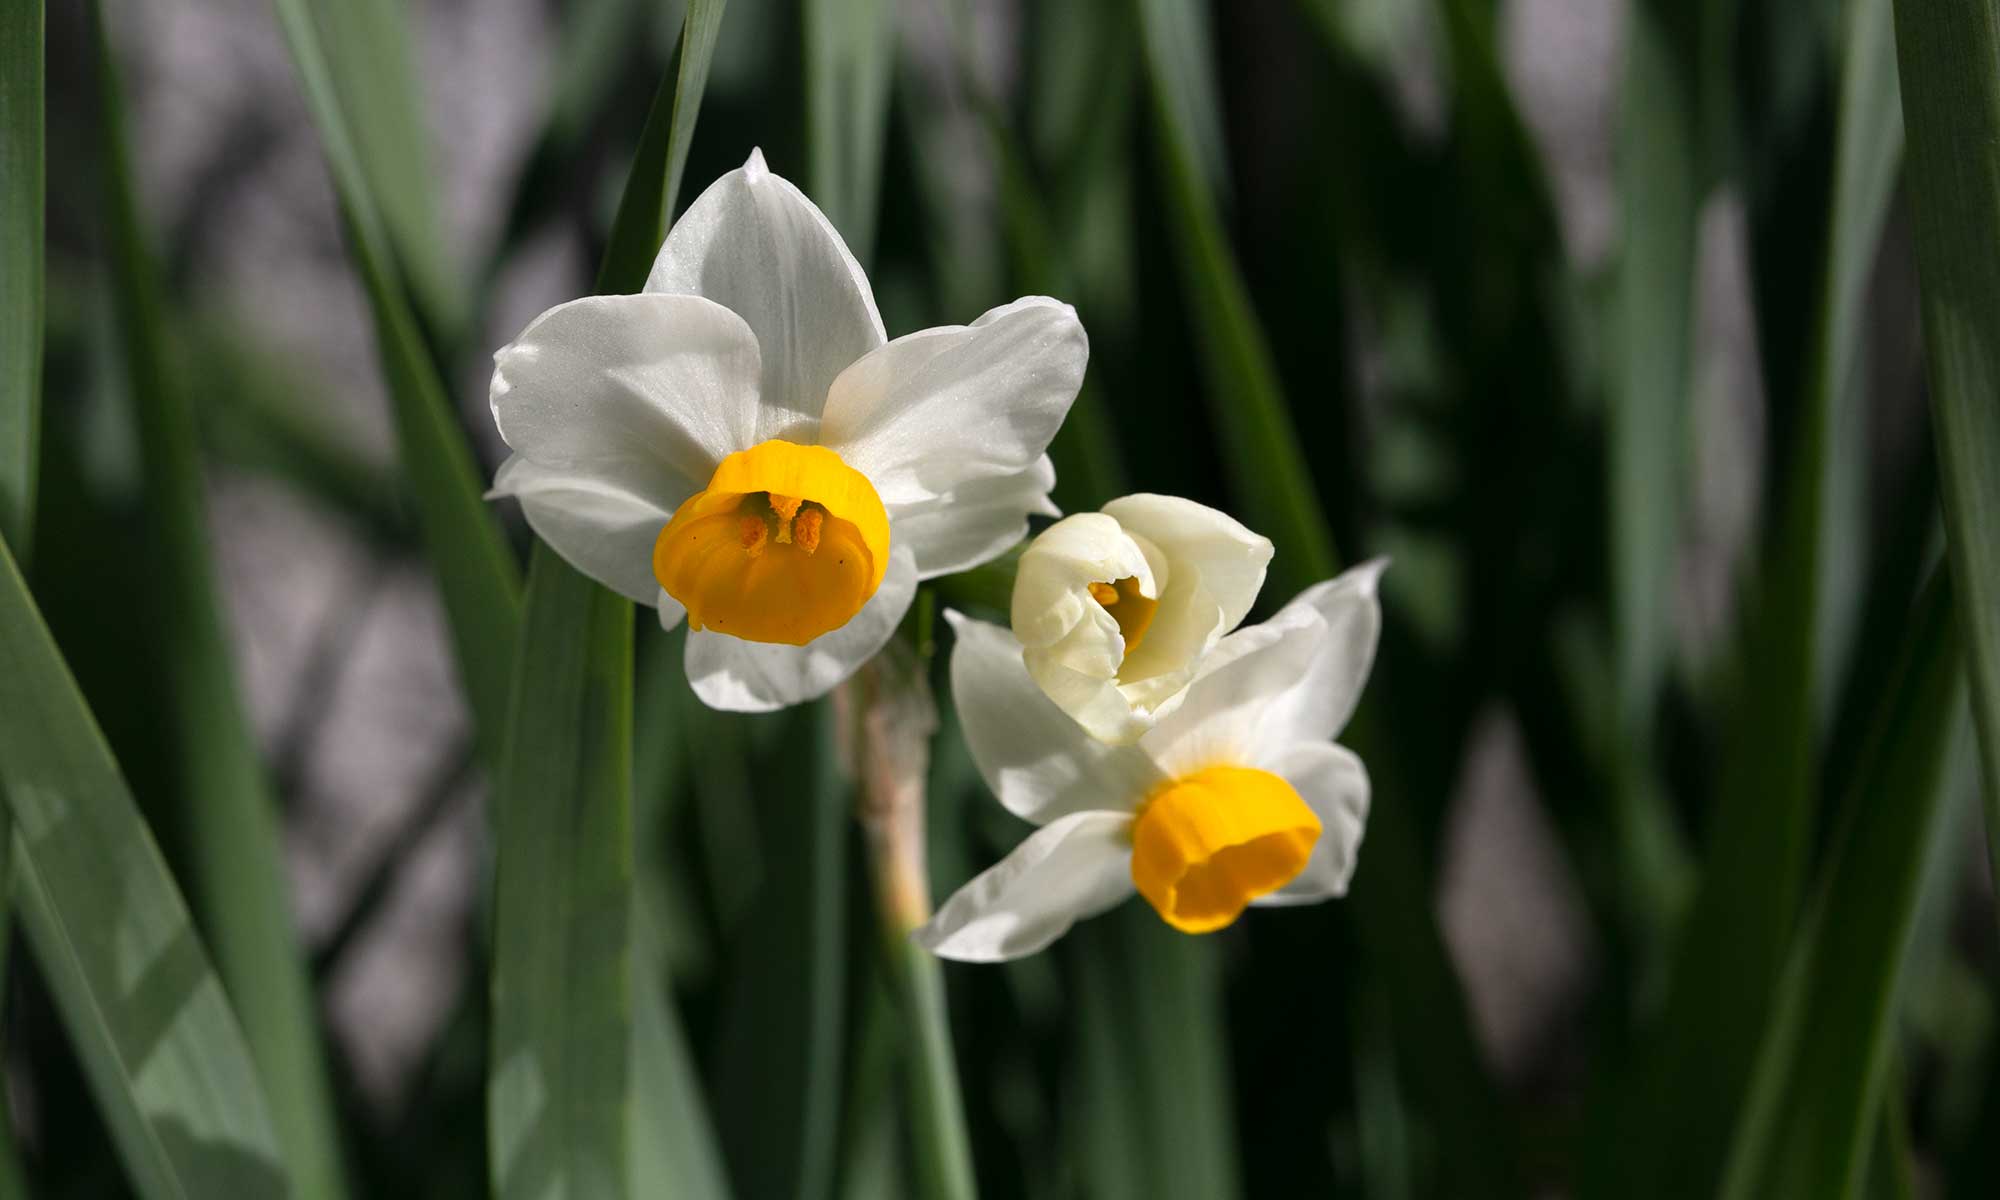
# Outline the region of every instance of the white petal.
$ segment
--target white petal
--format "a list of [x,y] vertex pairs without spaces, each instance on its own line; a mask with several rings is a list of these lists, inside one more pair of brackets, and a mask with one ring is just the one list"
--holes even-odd
[[528,523],[538,536],[576,569],[637,603],[652,605],[661,593],[651,567],[653,544],[672,514],[642,498],[599,479],[548,468],[516,454],[502,463],[488,497],[513,496],[520,500]]
[[1011,600],[1010,619],[1014,634],[1028,647],[1048,647],[1066,638],[1079,623],[1096,617],[1108,621],[1115,644],[1110,648],[1110,667],[1114,672],[1123,653],[1114,619],[1087,598],[1089,581],[1110,582],[1129,577],[1138,579],[1142,593],[1156,597],[1160,590],[1152,566],[1141,548],[1114,519],[1098,512],[1067,516],[1039,534],[1022,555]]
[[905,504],[948,493],[972,481],[1026,470],[1044,453],[1075,398],[1088,358],[1087,339],[1072,307],[1054,300],[1033,296],[990,311],[969,326],[939,327],[901,337],[842,371],[828,396],[819,439],[871,480],[887,505]]
[[1318,611],[1308,606],[1285,610],[1267,622],[1242,629],[1221,640],[1203,662],[1180,705],[1142,738],[1140,744],[1170,775],[1179,776],[1219,761],[1257,765],[1276,748],[1302,740],[1272,728],[1272,711],[1305,678],[1318,655],[1327,632]]
[[674,225],[649,274],[646,292],[701,295],[730,309],[746,321],[762,351],[762,407],[755,442],[778,437],[814,443],[830,386],[844,369],[885,342],[884,330],[866,276],[823,213],[789,181],[768,171],[760,151],[754,151],[744,166],[721,177],[698,197]]
[[1020,473],[974,481],[940,497],[890,510],[894,539],[911,548],[922,580],[973,568],[1000,555],[1026,536],[1029,515],[1060,516],[1048,495],[1056,480],[1052,463],[1045,454]]
[[686,608],[662,588],[658,590],[655,603],[661,628],[666,631],[670,631],[679,626],[686,616]]
[[1003,805],[1022,818],[1040,824],[1087,809],[1130,811],[1166,778],[1137,747],[1108,745],[1094,739],[1046,696],[1027,673],[1019,643],[1006,629],[947,611],[956,639],[950,665],[952,694],[968,748],[979,770]]
[[944,958],[988,962],[1017,958],[1041,950],[1065,933],[1075,921],[1099,914],[1131,895],[1129,812],[1074,812],[1039,829],[1003,860],[965,885],[913,937],[919,945]]
[[892,549],[889,567],[875,595],[844,625],[802,646],[752,642],[705,630],[689,632],[684,660],[691,686],[704,703],[715,709],[749,712],[771,711],[825,695],[877,652],[891,637],[913,600],[917,583],[913,558],[906,549]]
[[1370,781],[1360,758],[1344,747],[1327,742],[1299,743],[1262,765],[1287,780],[1320,819],[1324,828],[1303,871],[1279,890],[1254,902],[1266,905],[1307,903],[1345,895],[1356,863],[1370,803]]
[[1118,498],[1104,505],[1101,511],[1117,520],[1127,531],[1154,542],[1174,565],[1177,581],[1184,564],[1193,567],[1207,593],[1220,606],[1224,631],[1235,628],[1250,610],[1262,586],[1273,551],[1272,542],[1216,509],[1179,497],[1141,493]]
[[1269,734],[1277,742],[1319,742],[1335,737],[1351,717],[1372,667],[1382,624],[1377,583],[1389,561],[1379,558],[1357,565],[1334,579],[1307,588],[1278,614],[1313,611],[1323,619],[1328,631],[1305,677],[1274,706],[1269,716]]
[[547,311],[496,355],[490,406],[501,435],[516,453],[544,467],[590,476],[670,510],[706,483],[723,456],[750,445],[757,402],[758,346],[744,322],[725,308],[697,297],[633,295],[583,298]]

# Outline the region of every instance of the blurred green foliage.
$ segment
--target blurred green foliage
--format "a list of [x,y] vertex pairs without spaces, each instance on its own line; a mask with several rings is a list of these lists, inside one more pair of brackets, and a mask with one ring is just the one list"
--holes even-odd
[[[123,162],[117,63],[139,32],[127,7],[108,5],[104,62],[77,14],[51,13],[45,74],[40,4],[6,5],[0,48],[0,529],[33,591],[0,555],[0,789],[17,819],[71,795],[71,819],[12,835],[13,890],[32,953],[11,956],[6,1053],[29,1195],[97,1196],[296,1195],[622,1195],[923,1197],[963,1188],[961,1140],[986,1196],[1822,1196],[1991,1195],[2000,1118],[1992,920],[1967,931],[1965,661],[1994,812],[2000,284],[2000,50],[1990,1],[1892,0],[1632,0],[1620,8],[1610,249],[1589,259],[1515,89],[1509,6],[1489,0],[1031,0],[563,1],[546,92],[491,241],[454,263],[413,5],[274,0],[374,330],[397,452],[377,461],[328,415],[326,389],[178,264],[190,254]],[[1134,902],[1021,963],[937,969],[884,951],[828,705],[752,719],[704,710],[679,678],[679,641],[538,549],[522,606],[523,530],[481,498],[485,363],[505,274],[551,229],[579,238],[603,264],[598,291],[635,288],[676,206],[755,147],[817,199],[869,270],[890,333],[963,321],[1022,292],[1070,299],[1091,333],[1091,376],[1054,449],[1065,507],[1088,509],[1127,489],[1183,494],[1233,511],[1278,544],[1265,613],[1344,562],[1391,553],[1379,667],[1347,739],[1370,765],[1375,809],[1350,897],[1190,940]],[[384,564],[424,563],[438,585],[473,731],[441,753],[440,796],[485,767],[499,878],[463,949],[471,981],[397,1112],[375,1108],[338,1045],[320,1057],[315,997],[372,920],[416,835],[397,844],[308,959],[284,925],[276,831],[297,772],[258,760],[235,690],[201,508],[202,471],[257,473],[334,515]],[[1495,727],[1511,730],[1578,912],[1589,977],[1525,1052],[1495,1053],[1437,920],[1449,811]],[[1741,216],[1763,438],[1745,447],[1699,351],[1712,225]],[[930,883],[942,896],[1018,840],[1022,828],[987,796],[946,711],[931,763]],[[1757,481],[1717,633],[1698,639],[1681,620],[1706,467],[1724,443]],[[101,950],[146,906],[190,1006],[117,987]],[[1915,336],[1906,244],[1913,213],[1932,401],[1877,351]],[[561,1085],[554,1106],[525,1115],[504,1068],[526,1055]],[[950,604],[996,608],[1005,568],[938,585]],[[49,157],[46,335],[42,251],[44,74]]]

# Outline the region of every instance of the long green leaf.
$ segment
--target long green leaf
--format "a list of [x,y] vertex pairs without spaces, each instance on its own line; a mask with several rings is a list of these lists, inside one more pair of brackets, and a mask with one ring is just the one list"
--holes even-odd
[[1896,0],[1896,20],[1927,361],[1952,572],[1969,655],[1974,717],[1981,744],[1989,848],[2000,866],[2000,327],[1994,315],[2000,312],[2000,14],[1985,0]]
[[808,179],[811,193],[862,264],[871,262],[876,227],[894,35],[893,4],[885,0],[804,0],[804,21]]
[[170,693],[162,698],[163,718],[174,731],[180,809],[186,822],[195,901],[256,1058],[300,1196],[331,1198],[345,1193],[315,1004],[294,928],[275,803],[236,684],[231,649],[222,621],[207,538],[199,455],[192,409],[170,379],[162,318],[164,297],[136,196],[125,138],[122,88],[99,6],[92,4],[97,39],[103,179],[118,324],[140,441],[160,603],[156,624],[170,657]]
[[1855,775],[1853,818],[1829,867],[1812,916],[1794,952],[1759,1055],[1752,1092],[1743,1112],[1722,1194],[1728,1200],[1767,1196],[1845,1197],[1859,1195],[1892,1048],[1895,1003],[1914,924],[1921,881],[1936,856],[1950,853],[1948,763],[1962,698],[1961,641],[1946,580],[1936,577],[1919,605],[1896,684],[1884,694],[1868,756]]
[[[1282,594],[1331,575],[1337,559],[1331,531],[1314,489],[1269,350],[1222,229],[1214,195],[1221,173],[1214,93],[1202,9],[1186,0],[1137,0],[1143,55],[1149,83],[1162,188],[1197,337],[1226,467],[1244,518],[1278,545],[1271,578]],[[1480,1061],[1463,1000],[1431,912],[1421,835],[1408,806],[1384,804],[1372,813],[1369,846],[1347,905],[1371,970],[1379,971],[1392,1000],[1398,1065],[1407,1073],[1410,1093],[1452,1149],[1448,1159],[1456,1188],[1508,1195],[1517,1189],[1498,1099]],[[1344,739],[1368,753],[1389,750],[1365,709]]]
[[404,280],[433,332],[454,335],[463,318],[463,295],[450,260],[438,208],[433,157],[410,25],[414,10],[402,0],[310,0],[333,84],[362,170],[380,206],[382,220]]
[[[696,1076],[677,1027],[665,985],[660,936],[635,890],[632,748],[632,617],[629,602],[585,578],[539,541],[533,556],[500,798],[494,974],[494,1055],[489,1087],[489,1153],[495,1194],[506,1198],[725,1195]],[[724,3],[695,0],[684,22],[678,67],[665,78],[646,124],[599,275],[599,291],[630,291],[641,286],[667,226],[704,86]],[[671,1121],[672,1134],[652,1126]]]
[[[752,793],[769,871],[736,927],[730,967],[725,973],[713,1065],[718,1123],[732,1177],[744,1196],[818,1198],[830,1195],[835,1171],[846,1023],[849,832],[852,827],[848,790],[836,774],[833,723],[825,705],[794,708],[778,726],[783,752],[773,754]],[[717,722],[740,723],[740,718],[717,714]]]
[[1615,355],[1609,390],[1607,461],[1617,684],[1621,732],[1626,741],[1649,741],[1653,697],[1666,661],[1669,607],[1678,542],[1691,372],[1696,218],[1699,204],[1695,97],[1655,4],[1632,4],[1619,137],[1621,227],[1625,232],[1614,288]]
[[531,1200],[555,1194],[579,1200],[630,1195],[628,1144],[631,1117],[633,864],[630,779],[632,614],[629,602],[596,585],[538,542],[532,560],[505,765],[498,782],[492,1054],[488,1089],[489,1159],[494,1196]]
[[0,533],[26,562],[32,541],[38,455],[43,309],[44,162],[43,139],[44,14],[42,0],[14,0],[0,14]]
[[248,1045],[156,846],[4,543],[0,541],[0,790],[14,814],[14,895],[32,948],[136,1191],[149,1200],[290,1195],[290,1184]]
[[1272,580],[1293,589],[1332,575],[1338,560],[1268,348],[1225,234],[1214,196],[1220,177],[1218,125],[1201,11],[1189,0],[1136,0],[1153,112],[1159,167],[1186,298],[1199,341],[1206,385],[1235,495],[1241,500],[1245,522],[1269,536],[1277,548]]
[[1082,1119],[1077,1129],[1088,1142],[1073,1148],[1090,1195],[1224,1200],[1241,1193],[1225,1043],[1216,1034],[1224,1019],[1218,962],[1208,945],[1173,932],[1142,904],[1129,904],[1070,933],[1076,944],[1072,959],[1079,973],[1076,1033]]
[[1861,341],[1861,300],[1893,179],[1898,143],[1881,110],[1893,106],[1894,71],[1881,0],[1861,0],[1848,6],[1831,219],[1825,244],[1814,349],[1771,556],[1750,602],[1745,654],[1734,703],[1738,707],[1701,886],[1680,940],[1662,1026],[1642,1067],[1650,1082],[1628,1091],[1616,1147],[1615,1178],[1599,1178],[1599,1188],[1621,1194],[1676,1195],[1708,1190],[1721,1170],[1801,900],[1814,815],[1814,749],[1826,608],[1824,581],[1831,497],[1839,485],[1833,443],[1858,438],[1864,412],[1840,399],[1857,386],[1853,345]]
[[647,119],[607,245],[596,286],[602,294],[635,292],[643,287],[654,258],[664,240],[681,183],[727,0],[694,0],[688,6],[674,68],[663,77]]
[[[0,10],[0,540],[12,544],[25,561],[31,553],[39,452],[40,381],[43,333],[44,137],[44,12],[41,0],[22,0]],[[3,795],[0,791],[0,986],[6,979],[11,923],[6,880],[11,821]],[[0,1187],[19,1187],[6,1100],[0,1099]]]
[[273,0],[310,110],[317,125],[348,232],[350,249],[373,312],[378,348],[390,392],[402,464],[409,479],[423,539],[441,587],[458,668],[477,726],[483,758],[497,765],[507,721],[512,657],[520,622],[519,569],[485,504],[473,456],[454,420],[447,390],[418,330],[401,282],[403,276],[368,176],[363,169],[305,0]]

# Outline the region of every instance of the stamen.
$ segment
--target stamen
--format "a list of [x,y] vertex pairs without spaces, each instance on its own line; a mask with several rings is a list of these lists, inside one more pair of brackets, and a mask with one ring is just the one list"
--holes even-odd
[[1092,582],[1087,586],[1091,595],[1100,605],[1108,608],[1116,604],[1119,599],[1119,593],[1113,585],[1103,582]]
[[814,554],[820,543],[825,515],[822,510],[815,508],[799,512],[792,522],[792,532],[795,543],[807,554]]
[[740,544],[744,552],[751,558],[759,557],[765,550],[769,537],[768,523],[759,517],[746,515],[739,519]]

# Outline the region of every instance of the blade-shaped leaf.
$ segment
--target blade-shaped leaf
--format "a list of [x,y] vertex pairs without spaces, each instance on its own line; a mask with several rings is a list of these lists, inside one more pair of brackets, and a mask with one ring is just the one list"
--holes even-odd
[[1616,354],[1611,373],[1607,455],[1616,667],[1622,732],[1627,739],[1645,739],[1650,732],[1653,695],[1666,661],[1672,571],[1676,563],[1688,418],[1698,180],[1695,96],[1654,4],[1633,4],[1621,110],[1619,194],[1624,235],[1613,300]]
[[[495,1193],[509,1198],[726,1195],[701,1096],[666,990],[658,932],[635,891],[632,748],[632,616],[629,602],[584,577],[539,541],[533,556],[503,776],[499,789],[493,1068],[488,1090],[489,1152]],[[695,0],[684,22],[677,69],[668,74],[652,107],[599,274],[600,291],[639,288],[666,229],[703,90],[724,3]]]
[[1273,581],[1290,590],[1333,575],[1336,553],[1267,346],[1217,211],[1220,134],[1201,11],[1189,0],[1137,0],[1159,169],[1183,281],[1183,296],[1190,306],[1215,419],[1243,520],[1276,543]]
[[507,721],[512,659],[520,618],[519,569],[485,504],[474,459],[454,420],[447,390],[418,330],[400,280],[403,276],[367,173],[362,169],[306,0],[273,0],[311,113],[318,128],[347,229],[350,251],[372,308],[379,353],[390,393],[402,463],[408,477],[423,540],[440,583],[459,672],[477,724],[482,752],[488,764],[497,764]]
[[1989,850],[2000,865],[2000,329],[1994,315],[2000,312],[2000,21],[1990,3],[1896,0],[1896,23],[1927,363],[1953,580],[1969,656],[1974,718],[1982,753]]
[[138,204],[125,138],[122,88],[99,6],[94,4],[105,198],[118,326],[140,442],[159,608],[153,617],[171,661],[161,715],[177,744],[175,789],[186,826],[193,893],[225,984],[243,1021],[300,1196],[331,1198],[345,1193],[317,1013],[293,924],[275,803],[240,696],[208,546],[199,455],[192,409],[170,378],[162,314],[164,297]]
[[1814,821],[1814,743],[1820,705],[1820,639],[1827,631],[1824,583],[1831,501],[1840,469],[1832,445],[1857,438],[1865,413],[1840,398],[1859,386],[1852,346],[1860,340],[1861,297],[1882,225],[1899,145],[1881,109],[1893,105],[1894,70],[1880,3],[1867,0],[1848,6],[1831,219],[1827,227],[1812,369],[1808,372],[1770,555],[1747,604],[1744,660],[1739,669],[1731,737],[1703,878],[1678,944],[1662,1026],[1642,1061],[1647,1083],[1627,1091],[1616,1155],[1599,1159],[1614,1174],[1597,1179],[1598,1187],[1618,1194],[1677,1195],[1708,1190],[1721,1170],[1798,912]]
[[412,8],[401,0],[312,0],[312,11],[329,70],[362,171],[379,202],[382,221],[406,283],[434,332],[454,335],[463,316],[463,299],[439,219],[430,131],[411,33]]
[[289,1195],[290,1187],[250,1049],[156,846],[4,543],[0,541],[0,788],[14,816],[14,894],[27,935],[135,1190],[149,1200]]
[[42,345],[44,161],[43,138],[44,9],[41,0],[17,0],[0,13],[0,533],[26,562],[31,544],[37,464]]
[[1091,1195],[1223,1200],[1241,1192],[1225,1044],[1217,1035],[1224,1017],[1217,959],[1208,945],[1172,931],[1145,905],[1134,902],[1071,931],[1079,979],[1076,1033],[1083,1143],[1074,1150]]
[[1895,686],[1884,693],[1867,755],[1854,778],[1853,817],[1827,870],[1811,917],[1794,951],[1759,1054],[1751,1094],[1744,1108],[1722,1194],[1731,1200],[1765,1196],[1845,1197],[1860,1194],[1891,1054],[1896,996],[1914,924],[1921,881],[1934,857],[1951,852],[1947,766],[1962,703],[1961,641],[1946,580],[1938,575],[1919,604]]
[[495,1196],[529,1200],[554,1194],[580,1199],[628,1196],[632,1037],[631,640],[631,605],[577,572],[539,541],[533,556],[504,770],[498,781],[492,1056],[488,1088],[489,1162]]
[[635,292],[641,289],[671,221],[727,0],[693,0],[688,7],[673,68],[663,77],[647,119],[607,245],[597,284],[600,294]]
[[893,5],[885,0],[805,0],[803,15],[806,69],[808,178],[812,195],[862,264],[872,261],[893,53]]

